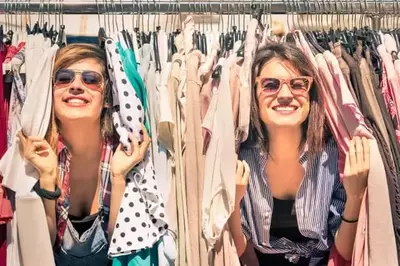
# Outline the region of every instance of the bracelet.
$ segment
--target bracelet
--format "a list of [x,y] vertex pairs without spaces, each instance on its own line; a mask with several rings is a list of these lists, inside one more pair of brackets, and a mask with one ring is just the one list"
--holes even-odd
[[40,185],[39,180],[35,185],[33,189],[40,197],[51,200],[55,200],[59,198],[61,196],[61,192],[60,188],[56,185],[55,186],[55,191],[49,191],[44,189],[40,187]]
[[347,223],[354,223],[358,222],[358,219],[353,220],[349,220],[345,218],[344,218],[343,214],[341,218],[343,219],[341,220]]

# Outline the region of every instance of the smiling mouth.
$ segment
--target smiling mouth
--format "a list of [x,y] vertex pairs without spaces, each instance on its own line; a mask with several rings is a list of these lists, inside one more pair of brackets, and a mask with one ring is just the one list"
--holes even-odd
[[65,103],[69,106],[75,107],[79,107],[86,106],[89,102],[83,99],[71,98],[69,99],[64,100]]
[[296,111],[299,108],[295,106],[274,106],[276,107],[271,108],[275,111],[279,112],[288,113]]

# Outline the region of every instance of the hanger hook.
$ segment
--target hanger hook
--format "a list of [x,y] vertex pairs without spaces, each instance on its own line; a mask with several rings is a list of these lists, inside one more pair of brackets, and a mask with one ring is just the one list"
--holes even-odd
[[[118,28],[118,22],[116,20],[116,14],[117,10],[115,8],[115,4],[114,0],[109,0],[111,1],[110,3],[111,9],[110,7],[111,11],[111,20],[113,27],[113,32],[115,33],[119,31]],[[117,29],[117,31],[114,30]]]
[[122,0],[120,0],[121,15],[122,17],[122,29],[125,30],[125,20],[124,13],[124,9],[123,5]]
[[100,16],[100,12],[99,7],[98,0],[95,0],[97,9],[97,14],[99,29],[101,27]]
[[60,3],[61,19],[61,25],[64,26],[64,0],[60,0],[61,3]]
[[218,32],[221,32],[221,22],[222,18],[221,14],[222,10],[221,11],[222,7],[222,0],[220,0],[219,5],[219,19],[218,28]]
[[[297,17],[298,28],[299,27],[303,32],[305,28],[306,29],[311,29],[310,22],[310,18],[315,15],[313,15],[311,9],[311,3],[303,0],[304,11],[301,11],[301,8],[300,3],[293,2],[296,4],[294,4],[296,8],[296,14],[299,13],[300,13]],[[316,5],[315,1],[314,3],[314,7]]]
[[[152,10],[155,10],[155,14],[153,14],[153,32],[157,31],[156,30],[156,22],[157,8],[155,0],[153,0],[154,9]],[[150,7],[150,2],[149,5]]]
[[[286,23],[289,30],[290,32],[291,30],[291,28],[289,24],[289,13],[288,6],[285,0],[283,0],[284,8],[286,16]],[[272,28],[272,25],[271,26]]]
[[17,20],[16,7],[16,2],[12,2],[12,14],[14,14],[15,22],[14,21],[15,32],[19,31],[18,30]]
[[47,21],[49,25],[51,23],[50,14],[50,0],[48,0],[47,7],[47,16],[48,14],[47,20],[49,21]]
[[146,32],[149,33],[150,31],[150,7],[149,0],[146,1],[147,7],[147,27]]
[[105,0],[106,11],[107,19],[107,23],[109,32],[113,31],[112,30],[110,22],[110,12],[108,0]]

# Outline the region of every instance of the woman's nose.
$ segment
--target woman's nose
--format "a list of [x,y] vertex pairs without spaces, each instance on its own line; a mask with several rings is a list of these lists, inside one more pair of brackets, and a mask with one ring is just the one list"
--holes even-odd
[[79,75],[80,74],[77,74],[74,79],[70,85],[69,91],[74,94],[79,94],[84,92],[83,87],[83,83],[82,85],[81,79]]
[[289,104],[293,99],[293,95],[287,84],[283,84],[281,90],[278,92],[277,99],[280,105],[281,104]]

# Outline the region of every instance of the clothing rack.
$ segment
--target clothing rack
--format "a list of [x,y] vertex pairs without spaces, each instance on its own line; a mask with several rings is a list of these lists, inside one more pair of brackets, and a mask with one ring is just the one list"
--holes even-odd
[[181,1],[177,0],[163,1],[139,1],[113,0],[109,1],[99,0],[94,1],[66,2],[62,0],[22,1],[7,1],[0,3],[0,12],[15,14],[23,12],[37,12],[50,13],[73,14],[135,13],[175,13],[179,12],[188,13],[204,13],[233,14],[237,13],[244,14],[251,14],[256,9],[263,8],[265,13],[276,14],[284,14],[288,13],[301,14],[366,14],[373,16],[380,14],[400,14],[400,4],[398,0],[389,1],[383,0],[361,0],[357,2],[349,0],[321,1],[317,0],[309,1],[289,0],[277,1],[273,0],[255,1],[240,1],[236,0],[230,1],[226,0],[216,1]]

